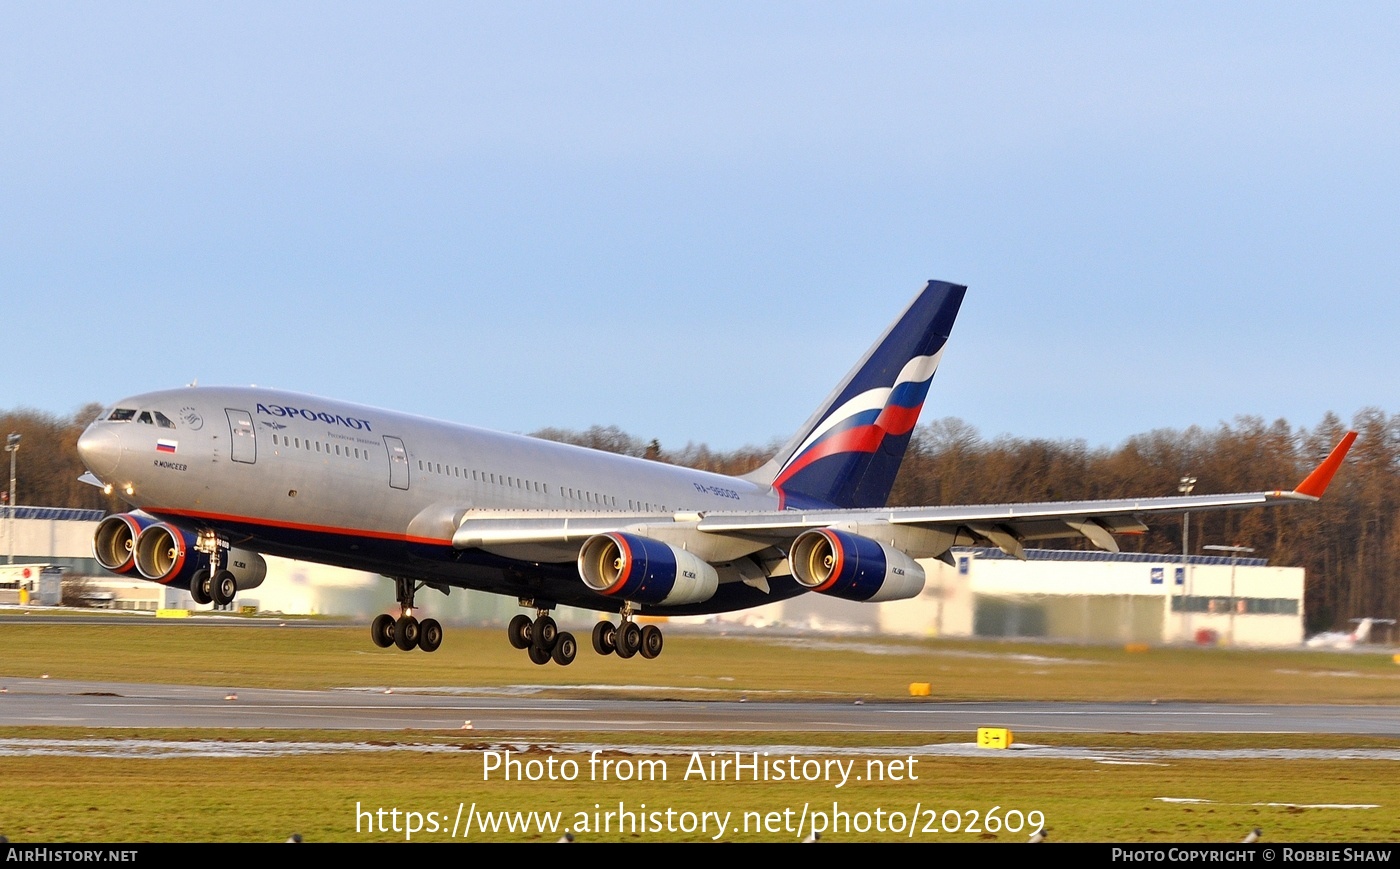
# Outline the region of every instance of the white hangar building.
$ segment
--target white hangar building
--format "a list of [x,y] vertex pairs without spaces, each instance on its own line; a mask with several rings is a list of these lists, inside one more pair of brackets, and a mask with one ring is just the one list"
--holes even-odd
[[1035,638],[1094,643],[1217,643],[1244,646],[1291,646],[1303,642],[1304,569],[1269,566],[1264,559],[1192,556],[1184,567],[1180,555],[1040,550],[1026,550],[1027,561],[1020,561],[994,548],[961,548],[953,550],[953,566],[932,559],[919,562],[929,575],[921,596],[872,606],[809,595],[764,610],[768,619],[794,625],[851,629],[923,637]]

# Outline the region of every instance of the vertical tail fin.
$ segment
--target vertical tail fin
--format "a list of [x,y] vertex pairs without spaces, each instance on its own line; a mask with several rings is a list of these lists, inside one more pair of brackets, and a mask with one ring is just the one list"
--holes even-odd
[[773,486],[788,506],[877,507],[885,504],[967,287],[940,281],[930,281],[902,314],[887,330],[802,427],[769,462],[746,477],[751,480]]
[[1368,618],[1363,618],[1358,620],[1357,626],[1352,635],[1354,642],[1358,644],[1365,644],[1369,642],[1374,619]]

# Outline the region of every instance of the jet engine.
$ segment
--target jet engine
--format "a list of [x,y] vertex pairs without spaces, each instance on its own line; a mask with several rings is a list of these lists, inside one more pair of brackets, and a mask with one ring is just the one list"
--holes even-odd
[[[138,573],[146,579],[163,584],[186,588],[195,572],[209,567],[209,555],[195,548],[196,536],[167,523],[155,523],[142,530],[135,543],[134,560]],[[232,572],[236,579],[238,592],[258,587],[266,577],[266,562],[259,553],[230,547],[225,554],[223,568]]]
[[793,575],[800,584],[813,591],[855,601],[876,602],[913,598],[922,592],[926,573],[918,563],[904,552],[869,538],[831,528],[806,531],[796,539],[789,554]]
[[135,569],[135,541],[143,529],[155,521],[144,514],[126,513],[107,516],[99,524],[94,536],[93,546],[95,559],[104,569],[120,574],[126,574]]
[[594,591],[605,596],[642,604],[675,605],[703,602],[713,596],[718,586],[718,573],[712,565],[691,553],[650,538],[622,532],[612,532],[591,537],[583,544],[578,559],[578,570],[585,584]]

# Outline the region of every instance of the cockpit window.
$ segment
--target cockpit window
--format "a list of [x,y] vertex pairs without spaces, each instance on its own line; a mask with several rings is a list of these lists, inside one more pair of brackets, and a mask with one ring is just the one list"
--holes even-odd
[[140,423],[150,425],[154,424],[150,414],[148,411],[142,411],[137,420]]
[[131,421],[135,416],[137,412],[133,409],[118,408],[113,410],[107,418],[110,421]]
[[172,429],[176,428],[175,424],[161,412],[155,411],[153,414],[157,425],[163,428]]

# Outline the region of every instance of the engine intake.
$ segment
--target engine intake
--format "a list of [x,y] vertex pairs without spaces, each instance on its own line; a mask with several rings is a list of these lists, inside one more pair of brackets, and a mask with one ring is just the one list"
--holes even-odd
[[94,556],[101,567],[114,573],[125,574],[135,569],[135,541],[145,527],[155,520],[143,514],[125,513],[107,516],[99,524],[94,536],[93,546]]
[[877,602],[913,598],[922,592],[926,573],[915,560],[902,551],[866,537],[830,528],[806,531],[796,539],[789,554],[793,575],[800,584],[816,592],[854,601]]
[[590,537],[579,552],[578,568],[585,585],[601,595],[632,602],[659,605],[677,605],[703,602],[713,596],[719,586],[718,574],[714,567],[699,557],[656,540],[623,532],[614,532]]

